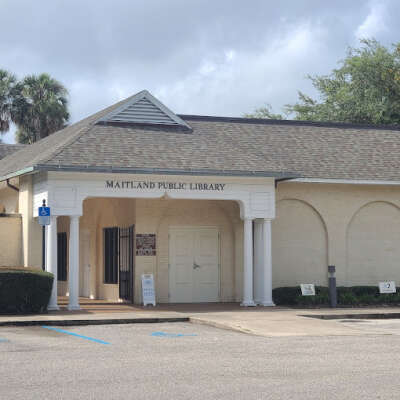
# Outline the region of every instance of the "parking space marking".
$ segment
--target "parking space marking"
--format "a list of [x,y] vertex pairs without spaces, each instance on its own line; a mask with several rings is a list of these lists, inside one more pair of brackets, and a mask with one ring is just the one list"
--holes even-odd
[[111,344],[111,343],[98,339],[92,338],[87,336],[81,335],[68,331],[62,329],[56,328],[49,326],[42,326],[42,328],[43,328],[55,331],[60,333],[64,333],[69,335],[84,339],[98,343],[103,344]]
[[155,332],[151,333],[151,336],[160,337],[166,337],[173,338],[178,337],[193,336],[197,336],[197,334],[183,334],[179,333],[177,334],[173,333],[169,333],[163,332],[159,331],[161,332]]

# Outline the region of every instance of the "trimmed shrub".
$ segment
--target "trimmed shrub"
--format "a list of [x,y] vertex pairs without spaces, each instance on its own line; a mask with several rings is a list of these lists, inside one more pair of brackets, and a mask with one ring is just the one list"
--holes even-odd
[[53,275],[49,273],[40,270],[29,268],[24,268],[16,269],[14,268],[0,267],[0,313],[36,313],[46,311],[51,292],[53,280]]
[[381,293],[379,293],[379,288],[376,286],[353,286],[349,288],[353,294],[357,297],[361,297],[365,295],[368,296],[377,296]]
[[329,291],[327,287],[316,286],[315,289],[315,296],[304,296],[300,294],[297,299],[297,304],[300,305],[329,305],[330,303],[329,295]]
[[398,291],[397,293],[391,294],[382,294],[377,297],[377,302],[378,300],[379,304],[400,304],[400,294]]
[[[355,286],[351,287],[337,287],[337,294],[338,304],[344,306],[371,305],[400,304],[400,292],[393,294],[379,294],[379,288],[374,286]],[[326,306],[330,304],[329,291],[327,287],[315,286],[316,296],[302,296],[300,286],[295,287],[283,287],[273,289],[273,299],[276,305],[297,306]]]
[[298,297],[301,296],[301,291],[300,287],[279,287],[281,288],[277,288],[273,289],[273,300],[276,305],[296,305],[298,300]]
[[357,303],[361,305],[373,305],[379,303],[379,297],[375,297],[374,295],[368,294],[363,294],[357,297]]
[[350,289],[351,288],[338,288],[337,292],[338,302],[339,305],[353,305],[357,304],[358,300],[356,296],[354,294]]
[[273,289],[273,300],[276,305],[318,305],[329,304],[329,293],[328,288],[319,286],[315,287],[316,295],[314,296],[304,296],[301,294],[301,290],[299,286],[294,287],[285,287],[277,288]]

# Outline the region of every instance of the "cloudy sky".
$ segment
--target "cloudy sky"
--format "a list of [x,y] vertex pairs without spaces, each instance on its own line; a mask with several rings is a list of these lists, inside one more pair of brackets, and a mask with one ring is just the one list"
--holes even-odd
[[[63,0],[0,0],[0,67],[12,71],[19,77],[33,73],[48,72],[68,88],[72,123],[142,89],[149,90],[176,113],[231,116],[239,116],[269,102],[277,112],[284,104],[296,102],[298,89],[313,95],[313,90],[305,76],[309,74],[327,74],[344,57],[347,46],[356,46],[361,37],[374,37],[386,45],[400,41],[400,2],[396,0],[338,0],[332,1],[316,0]],[[2,137],[5,142],[13,142],[13,131]]]

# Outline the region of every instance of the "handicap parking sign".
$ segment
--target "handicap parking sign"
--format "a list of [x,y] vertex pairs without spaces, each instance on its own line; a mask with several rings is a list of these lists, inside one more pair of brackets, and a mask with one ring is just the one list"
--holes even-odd
[[50,207],[39,207],[38,210],[39,224],[42,225],[50,225]]

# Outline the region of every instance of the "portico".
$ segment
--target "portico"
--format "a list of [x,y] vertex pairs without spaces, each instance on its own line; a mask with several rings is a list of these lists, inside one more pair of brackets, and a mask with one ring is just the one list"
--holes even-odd
[[[82,228],[91,232],[93,242],[102,234],[100,225],[94,226],[95,215],[91,215],[98,199],[121,200],[119,208],[122,214],[128,215],[131,208],[136,207],[135,217],[126,220],[126,225],[131,224],[147,234],[154,234],[157,239],[156,257],[135,257],[135,302],[140,303],[140,272],[151,272],[156,274],[158,302],[169,302],[176,298],[171,291],[174,286],[169,283],[170,275],[165,273],[165,260],[169,259],[168,270],[172,268],[169,242],[171,226],[184,229],[190,226],[197,230],[213,226],[218,234],[218,244],[216,265],[218,277],[218,301],[240,300],[243,306],[253,306],[257,305],[272,306],[272,294],[271,235],[270,222],[274,215],[274,179],[266,177],[190,176],[136,175],[118,174],[114,176],[107,174],[50,171],[34,176],[33,210],[44,198],[52,209],[51,223],[47,229],[47,269],[57,276],[57,230],[57,221],[61,219],[68,229],[68,278],[69,310],[79,309],[80,279],[82,275],[82,245],[79,238]],[[89,276],[101,284],[104,266],[102,258],[104,243],[98,239],[98,246],[91,267],[98,270]],[[167,204],[166,209],[156,222],[157,228],[153,228],[139,210],[142,204],[150,204],[154,202],[153,209],[157,211]],[[57,284],[53,288],[49,309],[57,309]],[[165,218],[183,212],[183,207],[188,208],[185,212],[187,223],[181,218]],[[236,247],[243,247],[241,260],[235,260]],[[104,292],[93,290],[92,298],[101,298],[105,296]],[[212,298],[202,297],[203,301],[216,301]],[[148,215],[148,221],[155,220],[155,215]],[[205,246],[213,247],[206,237]],[[205,214],[200,218],[196,214],[201,210]],[[118,301],[115,295],[110,300]],[[151,267],[149,263],[155,263],[155,268]],[[163,295],[168,289],[168,297]],[[104,224],[114,225],[110,221]],[[185,266],[191,269],[192,265]]]

